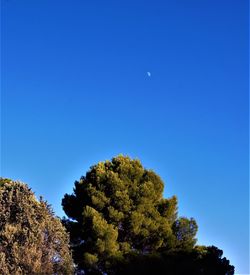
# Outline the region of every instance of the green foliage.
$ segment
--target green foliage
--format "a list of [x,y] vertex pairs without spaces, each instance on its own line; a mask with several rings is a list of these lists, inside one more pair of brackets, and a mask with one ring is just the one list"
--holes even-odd
[[122,261],[130,257],[130,255],[145,255],[164,250],[173,251],[181,249],[192,249],[196,243],[195,235],[197,231],[197,225],[193,219],[189,220],[185,218],[177,218],[177,199],[175,196],[169,199],[163,198],[163,191],[164,185],[160,177],[151,170],[144,169],[139,160],[132,160],[128,157],[121,155],[112,159],[112,161],[101,162],[93,166],[80,180],[75,182],[75,187],[72,195],[66,194],[62,202],[63,208],[69,219],[63,221],[70,233],[74,260],[77,265],[79,270],[83,270],[87,273],[112,271],[112,266],[115,261]]
[[176,246],[182,250],[189,250],[193,248],[196,242],[195,236],[197,232],[198,228],[196,223],[194,219],[191,218],[190,220],[186,218],[182,217],[181,217],[174,222],[172,228],[174,233],[176,237]]
[[73,265],[68,243],[68,236],[60,220],[55,217],[49,205],[41,199],[38,201],[29,187],[22,183],[6,179],[0,178],[0,274],[73,274]]
[[191,250],[187,250],[165,251],[161,253],[155,253],[147,255],[131,255],[126,261],[122,261],[116,264],[116,265],[113,269],[113,274],[126,275],[128,274],[133,275],[151,275],[155,274],[159,275],[163,275],[167,274],[172,275],[184,275],[188,274],[197,275],[234,275],[234,267],[230,265],[228,260],[226,258],[222,258],[222,251],[213,246],[209,247],[196,246]]

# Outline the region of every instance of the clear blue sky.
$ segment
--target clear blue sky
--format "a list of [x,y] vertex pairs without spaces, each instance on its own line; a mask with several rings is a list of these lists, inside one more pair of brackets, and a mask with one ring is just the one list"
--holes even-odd
[[179,214],[195,218],[199,225],[199,243],[218,246],[236,267],[237,273],[249,273],[249,219],[248,152],[248,1],[244,0],[161,0],[96,1],[92,0],[2,0],[2,81],[1,104],[1,176],[23,181],[29,184],[37,195],[43,195],[52,205],[58,215],[62,216],[61,199],[66,192],[72,192],[73,182],[86,172],[89,167],[99,161],[109,159],[120,153],[139,158],[146,167],[154,169],[165,181],[165,196],[177,195],[179,199]]

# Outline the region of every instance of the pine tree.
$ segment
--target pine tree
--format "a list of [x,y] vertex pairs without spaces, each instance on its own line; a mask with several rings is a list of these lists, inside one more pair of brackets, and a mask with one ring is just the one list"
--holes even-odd
[[63,208],[69,219],[65,219],[64,223],[70,232],[73,255],[75,262],[78,266],[78,270],[83,270],[87,273],[100,273],[109,271],[112,272],[112,267],[115,262],[123,261],[131,255],[145,255],[164,250],[170,251],[176,251],[182,249],[189,250],[193,248],[196,242],[195,236],[197,231],[197,225],[194,219],[180,218],[177,217],[177,198],[174,196],[168,199],[163,198],[163,191],[164,185],[160,177],[151,170],[148,170],[143,167],[139,160],[133,160],[127,157],[121,155],[114,158],[110,161],[100,162],[96,165],[92,166],[85,176],[82,176],[79,181],[75,182],[74,192],[70,195],[66,194],[62,202]]

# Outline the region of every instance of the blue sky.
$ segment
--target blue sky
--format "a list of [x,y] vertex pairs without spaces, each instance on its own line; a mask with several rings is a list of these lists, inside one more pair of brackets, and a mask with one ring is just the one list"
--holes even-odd
[[43,195],[52,205],[57,215],[63,215],[60,204],[64,194],[72,191],[74,180],[85,174],[89,167],[99,161],[109,159],[120,153],[139,158],[145,167],[154,169],[165,181],[165,197],[177,194],[179,201],[179,215],[196,218],[199,226],[198,243],[218,246],[235,266],[237,273],[249,273],[249,198],[248,173],[248,1],[224,0],[133,1],[27,0],[2,0],[2,77],[1,108],[1,176],[28,182],[37,195]]

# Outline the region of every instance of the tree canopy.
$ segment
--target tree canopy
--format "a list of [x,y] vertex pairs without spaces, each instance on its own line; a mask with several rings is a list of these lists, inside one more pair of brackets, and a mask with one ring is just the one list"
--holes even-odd
[[160,275],[166,274],[173,275],[185,275],[189,274],[196,275],[234,275],[234,268],[226,258],[222,257],[223,251],[214,246],[195,246],[191,251],[182,250],[157,252],[152,254],[144,255],[132,255],[123,261],[117,262],[113,269],[115,274],[124,275],[151,275],[155,274]]
[[38,201],[32,191],[24,184],[16,181],[0,178],[0,274],[73,274],[73,264],[70,250],[69,249],[69,239],[65,229],[59,219],[55,217],[51,207],[43,200]]
[[63,208],[69,219],[65,219],[64,223],[70,233],[73,256],[79,270],[83,270],[87,273],[100,273],[112,270],[113,263],[127,259],[132,255],[148,255],[162,251],[190,251],[194,248],[196,241],[197,224],[193,218],[189,219],[177,216],[177,200],[176,196],[167,199],[163,197],[163,191],[164,185],[160,177],[154,172],[143,167],[139,160],[134,160],[124,156],[120,155],[109,161],[101,162],[91,167],[89,171],[77,181],[72,194],[66,194],[62,201]]

